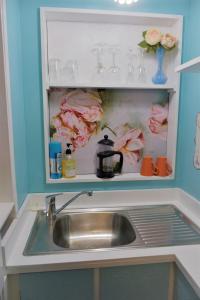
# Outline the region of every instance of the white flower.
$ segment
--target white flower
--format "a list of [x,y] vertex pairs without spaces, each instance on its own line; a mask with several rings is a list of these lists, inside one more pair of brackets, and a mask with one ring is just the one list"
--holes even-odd
[[146,32],[145,36],[145,40],[147,43],[148,44],[152,46],[157,45],[159,43],[160,43],[162,35],[160,31],[157,29],[150,29]]
[[163,35],[161,39],[161,44],[165,49],[169,50],[175,47],[177,41],[176,37],[168,33],[164,35]]

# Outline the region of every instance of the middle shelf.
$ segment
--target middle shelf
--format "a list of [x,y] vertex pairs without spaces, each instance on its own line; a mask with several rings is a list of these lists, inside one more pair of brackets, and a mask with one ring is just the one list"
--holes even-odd
[[128,173],[126,174],[122,174],[114,177],[110,179],[101,179],[95,176],[97,175],[93,174],[83,175],[78,175],[74,178],[68,179],[64,178],[58,179],[50,179],[49,177],[48,182],[49,184],[62,183],[67,183],[94,182],[109,182],[128,181],[152,181],[159,180],[157,181],[168,180],[173,180],[174,178],[174,176],[173,175],[164,177],[154,176],[143,176],[138,173]]

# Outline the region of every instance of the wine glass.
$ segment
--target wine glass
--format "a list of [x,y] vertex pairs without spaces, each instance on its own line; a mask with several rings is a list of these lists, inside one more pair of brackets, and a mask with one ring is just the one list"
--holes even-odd
[[103,62],[103,56],[105,52],[105,46],[107,46],[103,43],[97,43],[93,49],[92,50],[92,54],[93,52],[96,56],[97,63],[96,68],[96,73],[99,75],[103,74],[105,72],[105,68]]
[[56,58],[51,58],[53,59],[49,59],[48,65],[49,71],[49,75],[50,81],[59,81],[61,73],[61,60]]
[[116,82],[120,81],[120,68],[118,64],[117,63],[117,55],[119,55],[120,51],[120,49],[118,45],[110,45],[112,46],[108,47],[108,51],[111,55],[112,63],[109,69],[108,69],[110,77],[110,79],[112,82]]
[[140,48],[138,50],[138,62],[139,62],[137,70],[138,72],[138,76],[137,78],[140,83],[146,83],[146,68],[144,62],[144,56],[145,52],[144,49]]
[[110,68],[109,67],[110,72],[115,74],[120,72],[120,67],[117,65],[116,60],[117,55],[120,53],[120,49],[118,45],[114,45],[109,47],[109,52],[111,53],[112,57],[112,64]]
[[133,49],[129,48],[131,49],[128,49],[128,55],[127,53],[128,59],[128,70],[127,79],[127,83],[133,83],[135,79],[135,67],[136,55]]
[[65,64],[62,70],[62,80],[65,81],[67,80],[69,82],[77,82],[78,76],[78,62],[76,60],[70,59],[72,60],[68,60]]

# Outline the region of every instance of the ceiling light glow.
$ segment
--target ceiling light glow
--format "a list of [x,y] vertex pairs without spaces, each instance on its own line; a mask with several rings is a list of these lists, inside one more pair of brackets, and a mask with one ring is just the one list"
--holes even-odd
[[122,5],[125,4],[130,5],[130,4],[138,2],[138,0],[115,0],[113,1],[117,2]]

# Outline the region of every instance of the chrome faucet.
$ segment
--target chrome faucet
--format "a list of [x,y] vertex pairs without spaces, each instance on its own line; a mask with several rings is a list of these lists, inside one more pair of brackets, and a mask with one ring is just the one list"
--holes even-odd
[[46,199],[46,215],[48,219],[49,223],[51,223],[55,220],[57,215],[64,209],[74,201],[82,195],[87,194],[85,195],[92,196],[93,194],[93,192],[91,191],[83,191],[77,194],[68,201],[63,206],[56,210],[56,196],[63,195],[62,193],[48,195],[45,199]]

